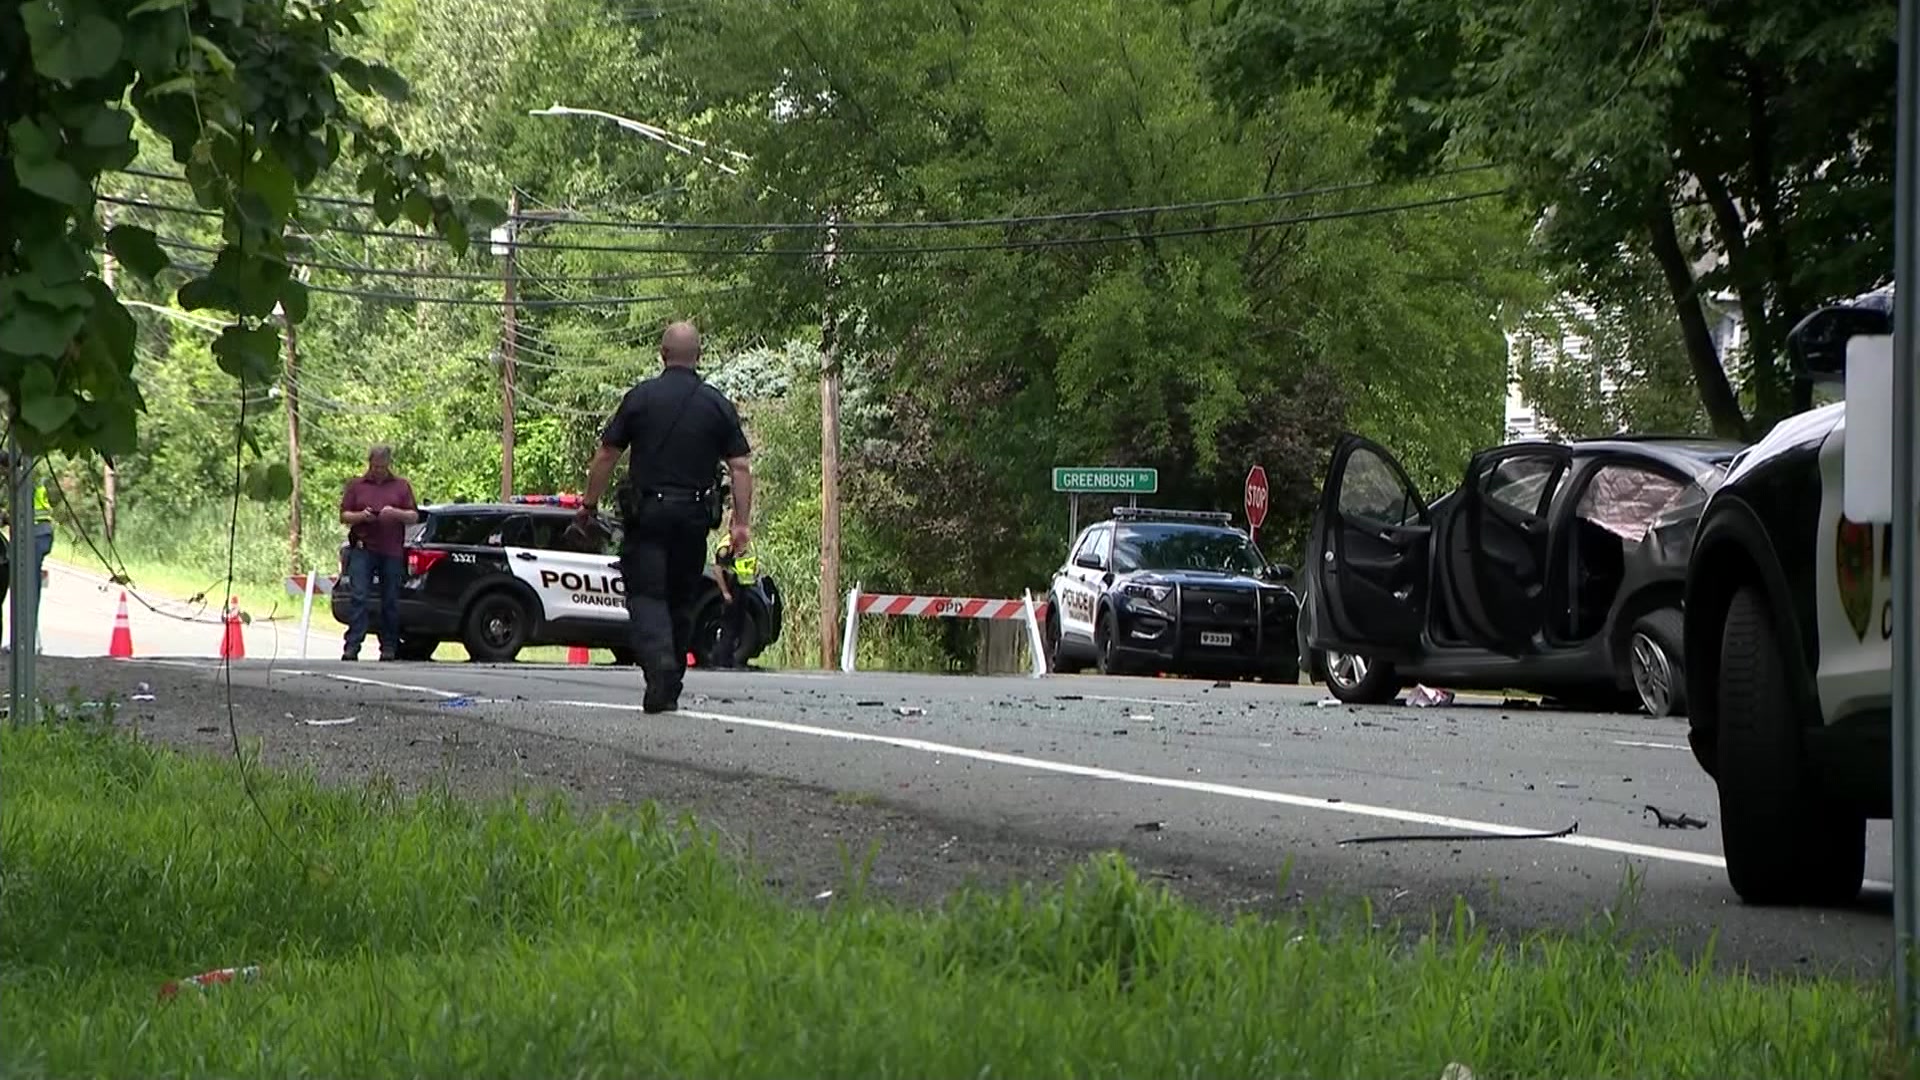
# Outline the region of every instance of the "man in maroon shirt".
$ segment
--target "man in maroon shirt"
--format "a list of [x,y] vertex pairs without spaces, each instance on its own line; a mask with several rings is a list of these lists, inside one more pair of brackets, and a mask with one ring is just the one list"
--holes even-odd
[[381,610],[378,633],[381,661],[395,660],[399,644],[398,590],[405,574],[404,539],[406,526],[420,520],[410,482],[391,473],[391,450],[382,444],[370,448],[366,474],[347,483],[341,505],[340,522],[349,526],[350,618],[344,642],[343,660],[355,661],[369,628],[368,607],[375,577],[379,577]]

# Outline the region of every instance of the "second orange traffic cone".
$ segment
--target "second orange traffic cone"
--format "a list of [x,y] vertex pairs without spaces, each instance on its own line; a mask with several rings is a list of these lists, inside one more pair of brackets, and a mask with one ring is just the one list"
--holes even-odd
[[567,655],[567,663],[571,665],[583,665],[591,663],[589,651],[585,646],[575,645],[569,647]]
[[219,656],[224,659],[241,659],[246,657],[238,597],[231,597],[225,614],[223,635]]
[[123,590],[120,595],[118,607],[110,637],[109,658],[131,658],[133,654],[127,598],[127,593]]

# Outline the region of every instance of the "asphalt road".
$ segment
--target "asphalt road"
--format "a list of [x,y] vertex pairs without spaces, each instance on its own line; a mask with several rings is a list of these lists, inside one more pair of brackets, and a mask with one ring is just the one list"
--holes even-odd
[[[1549,711],[1488,699],[1442,708],[1319,706],[1320,688],[1101,677],[993,678],[693,671],[679,714],[651,718],[640,713],[638,672],[613,668],[249,661],[233,666],[234,686],[286,706],[286,715],[322,718],[379,710],[460,724],[463,730],[561,738],[593,758],[645,757],[733,783],[784,782],[867,801],[962,832],[1086,850],[1117,847],[1164,864],[1200,868],[1299,902],[1365,895],[1380,913],[1423,920],[1465,896],[1480,919],[1501,929],[1578,928],[1610,912],[1658,939],[1762,970],[1879,972],[1890,955],[1890,841],[1884,822],[1870,830],[1867,897],[1846,911],[1745,908],[1723,879],[1715,790],[1690,756],[1681,722]],[[1707,820],[1705,829],[1662,828],[1647,807]],[[219,665],[184,659],[172,670],[195,679],[216,679]],[[369,736],[348,725],[323,729],[335,749]],[[1414,834],[1426,839],[1354,841]]]

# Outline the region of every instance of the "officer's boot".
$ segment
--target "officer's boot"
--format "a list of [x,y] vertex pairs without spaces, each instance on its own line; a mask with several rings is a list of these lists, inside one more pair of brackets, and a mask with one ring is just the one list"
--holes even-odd
[[681,672],[679,666],[666,657],[650,657],[644,665],[645,690],[642,704],[644,713],[653,714],[676,711],[681,687]]

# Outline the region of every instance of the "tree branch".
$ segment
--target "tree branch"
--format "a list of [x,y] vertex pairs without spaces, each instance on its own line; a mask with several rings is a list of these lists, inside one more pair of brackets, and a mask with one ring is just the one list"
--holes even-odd
[[1681,245],[1671,207],[1663,203],[1649,209],[1648,226],[1653,251],[1671,293],[1687,351],[1691,371],[1714,432],[1724,437],[1747,439],[1748,426],[1721,361],[1699,301],[1696,279]]

